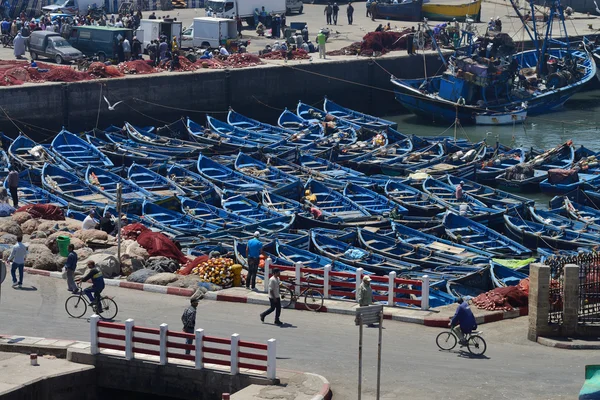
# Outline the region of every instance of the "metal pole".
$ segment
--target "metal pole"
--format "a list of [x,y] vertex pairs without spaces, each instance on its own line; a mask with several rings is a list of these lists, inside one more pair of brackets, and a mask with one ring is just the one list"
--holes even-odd
[[381,368],[382,346],[382,331],[383,315],[383,311],[381,311],[379,315],[380,320],[379,321],[379,331],[378,348],[378,352],[377,375],[377,384],[376,399],[379,400],[380,398],[380,388]]
[[121,220],[122,198],[122,184],[118,182],[117,187],[117,205],[116,203],[117,211],[117,238],[118,256],[119,264],[121,261]]
[[362,382],[362,358],[363,336],[363,330],[362,317],[358,315],[359,323],[359,354],[358,377],[358,400],[361,400]]

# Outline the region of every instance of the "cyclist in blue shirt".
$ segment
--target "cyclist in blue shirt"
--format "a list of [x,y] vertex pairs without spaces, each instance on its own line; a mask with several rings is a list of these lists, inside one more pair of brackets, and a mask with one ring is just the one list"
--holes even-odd
[[248,263],[248,274],[246,280],[246,288],[248,289],[251,287],[253,291],[255,289],[256,277],[263,245],[261,241],[258,239],[260,235],[257,230],[254,234],[254,238],[248,241],[246,252]]
[[460,298],[456,301],[459,305],[455,313],[450,322],[450,327],[454,333],[458,336],[460,345],[466,345],[465,334],[469,334],[473,331],[477,329],[476,320],[467,302],[464,302],[462,298]]
[[[101,271],[95,267],[95,262],[90,260],[87,264],[89,271],[85,276],[81,277],[78,281],[87,282],[85,281],[91,280],[92,286],[85,288],[83,291],[88,297],[93,305],[94,302],[100,299],[100,295],[105,287],[104,279]],[[98,312],[102,312],[101,303],[98,301]]]

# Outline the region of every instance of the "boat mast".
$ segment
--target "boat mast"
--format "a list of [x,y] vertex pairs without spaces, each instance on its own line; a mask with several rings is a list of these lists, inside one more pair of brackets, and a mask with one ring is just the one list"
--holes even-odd
[[[537,38],[537,34],[535,22],[535,18],[533,18],[533,22],[534,34],[533,36],[526,21],[524,16],[523,16],[514,0],[510,0],[510,2],[517,15],[521,21],[525,30],[530,38],[534,43],[536,47],[536,50],[539,54],[539,46]],[[533,11],[533,2],[530,2],[532,9]]]

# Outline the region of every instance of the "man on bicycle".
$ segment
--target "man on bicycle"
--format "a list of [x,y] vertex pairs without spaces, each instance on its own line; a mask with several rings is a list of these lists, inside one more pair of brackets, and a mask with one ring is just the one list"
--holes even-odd
[[459,339],[460,345],[466,345],[465,334],[469,334],[473,331],[477,329],[476,320],[467,302],[464,302],[463,298],[458,298],[457,302],[459,305],[455,313],[450,322],[449,326]]
[[93,285],[83,290],[83,291],[88,297],[91,303],[93,304],[98,300],[97,307],[97,312],[100,313],[102,312],[101,302],[99,301],[101,293],[105,287],[104,279],[101,271],[96,268],[94,261],[90,260],[87,264],[87,268],[89,269],[89,273],[79,279],[78,278],[78,282],[85,282],[91,280]]

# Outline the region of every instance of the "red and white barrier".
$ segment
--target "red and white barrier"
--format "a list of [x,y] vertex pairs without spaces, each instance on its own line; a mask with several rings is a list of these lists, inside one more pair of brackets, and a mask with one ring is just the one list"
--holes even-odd
[[[132,360],[138,354],[157,356],[161,365],[166,365],[170,359],[194,361],[196,370],[205,368],[205,364],[215,364],[229,367],[231,375],[238,375],[241,368],[265,372],[268,379],[276,379],[276,339],[271,339],[265,344],[240,340],[240,334],[235,333],[229,338],[222,338],[205,335],[203,329],[197,329],[194,334],[169,330],[167,324],[161,324],[159,328],[149,328],[136,326],[133,319],[126,320],[124,324],[102,321],[98,315],[94,315],[90,318],[91,354],[99,354],[104,349],[110,349],[124,352],[124,357],[128,360]],[[182,339],[193,342],[187,345]],[[185,354],[186,349],[195,354]]]
[[[301,286],[308,281],[304,274],[308,274],[319,277],[309,281],[319,286],[314,288],[321,291],[325,299],[329,299],[333,296],[339,296],[356,300],[354,291],[358,291],[363,277],[363,268],[358,268],[355,273],[332,271],[330,266],[326,266],[322,269],[304,268],[303,263],[298,261],[293,267],[273,264],[271,258],[266,258],[264,266],[264,292],[268,294],[268,281],[273,268],[278,268],[282,271],[293,271],[296,295],[300,294]],[[425,274],[421,280],[397,278],[395,271],[386,276],[369,275],[372,279],[371,286],[374,291],[387,292],[387,296],[379,295],[373,295],[373,301],[387,301],[388,306],[394,306],[398,303],[411,304],[418,306],[423,310],[429,310],[429,277]],[[347,278],[333,281],[333,286],[351,289],[346,291],[332,289],[332,278]],[[411,295],[422,297],[418,299],[409,298]],[[284,276],[281,280],[287,280]],[[356,281],[349,281],[351,279]],[[411,288],[418,287],[418,289]]]

